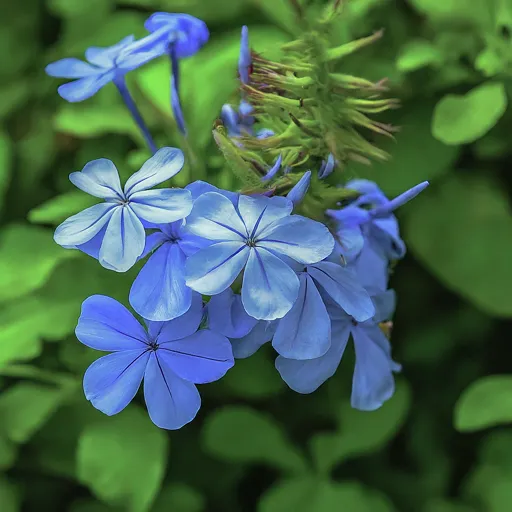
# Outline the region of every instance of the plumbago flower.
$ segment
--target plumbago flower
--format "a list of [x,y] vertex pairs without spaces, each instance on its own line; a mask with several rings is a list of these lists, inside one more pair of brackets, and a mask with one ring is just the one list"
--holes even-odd
[[84,376],[84,389],[86,397],[97,409],[110,416],[119,413],[132,401],[144,378],[144,397],[151,420],[159,427],[172,430],[180,428],[194,419],[201,405],[201,399],[195,384],[203,384],[219,380],[234,364],[230,342],[224,336],[206,329],[198,330],[203,316],[203,304],[200,296],[195,294],[190,309],[180,317],[168,322],[156,322],[146,321],[147,330],[140,324],[125,307],[110,297],[95,295],[84,301],[75,336],[85,345],[94,349],[111,352],[91,364]]
[[187,229],[194,234],[213,241],[212,245],[200,250],[188,258],[186,265],[186,283],[193,289],[204,294],[215,295],[227,289],[245,267],[242,289],[242,302],[247,313],[255,318],[269,320],[283,317],[292,307],[298,296],[300,283],[296,273],[281,257],[287,257],[304,264],[315,263],[327,257],[334,247],[334,239],[324,224],[296,215],[291,215],[293,203],[284,197],[252,197],[241,195],[236,206],[223,195],[211,191],[200,196],[195,202],[191,213],[187,219]]
[[90,162],[79,172],[75,172],[70,175],[70,180],[76,187],[93,196],[104,199],[104,202],[91,207],[71,217],[58,226],[53,239],[60,245],[67,248],[77,248],[98,259],[102,266],[123,273],[133,266],[144,250],[146,236],[143,222],[159,224],[173,222],[186,217],[192,209],[191,193],[187,190],[179,189],[150,189],[177,174],[183,166],[184,158],[182,151],[175,148],[162,148],[142,166],[140,170],[131,176],[122,190],[117,169],[110,160],[100,159]]

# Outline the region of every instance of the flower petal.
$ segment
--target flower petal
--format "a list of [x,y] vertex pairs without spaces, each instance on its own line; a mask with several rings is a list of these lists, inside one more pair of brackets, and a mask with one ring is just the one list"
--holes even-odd
[[133,350],[122,350],[102,357],[90,365],[85,373],[83,383],[85,395],[95,408],[110,416],[119,413],[132,401],[140,386],[149,357],[149,351]]
[[280,320],[272,342],[274,349],[283,357],[292,359],[303,360],[318,358],[327,352],[331,343],[331,322],[325,306],[313,280],[304,272],[299,278],[300,282],[299,295],[291,310]]
[[270,252],[264,249],[251,249],[244,276],[242,288],[242,301],[245,309],[250,316],[263,320],[273,320],[284,317],[292,307],[298,295],[300,283],[296,273],[284,262]]
[[158,189],[136,192],[130,196],[130,206],[139,218],[157,224],[168,223],[183,219],[189,214],[192,209],[192,199],[189,191],[182,189]]
[[336,233],[338,245],[341,253],[347,262],[351,262],[359,255],[363,248],[364,244],[364,238],[360,226],[353,226],[355,227],[346,228],[342,227],[337,230]]
[[127,181],[124,188],[125,194],[128,197],[137,192],[149,189],[169,179],[178,173],[182,168],[184,164],[184,154],[180,149],[168,147],[164,147],[159,150],[143,164],[140,170],[132,175]]
[[231,288],[227,288],[225,291],[219,294],[212,296],[207,306],[208,314],[208,325],[210,329],[223,335],[229,338],[240,338],[245,336],[253,329],[257,322],[257,320],[247,314],[243,306],[240,295],[234,293]]
[[124,272],[130,269],[136,262],[139,256],[143,253],[145,245],[145,231],[143,225],[129,206],[125,206],[116,208],[108,224],[100,251],[99,256],[99,261],[102,265],[105,263],[119,272]]
[[129,297],[130,303],[135,311],[146,319],[156,321],[165,321],[181,316],[190,308],[192,297],[192,290],[186,286],[184,277],[185,255],[177,244],[168,242],[159,247],[151,256],[139,273],[131,288]]
[[177,375],[187,381],[197,383],[208,383],[220,379],[234,364],[231,344],[227,338],[210,330],[201,330],[190,336],[174,341],[167,342],[159,345],[158,354]]
[[131,350],[145,350],[148,337],[144,329],[134,317],[127,308],[113,298],[101,295],[93,295],[85,300],[82,305],[81,312],[75,332],[78,339],[82,344],[97,350],[110,351]]
[[200,250],[188,258],[185,266],[186,282],[187,286],[200,293],[210,295],[215,295],[223,291],[230,286],[240,273],[244,267],[249,256],[249,247],[240,242],[219,242]]
[[276,359],[275,365],[282,378],[291,389],[299,393],[306,394],[313,392],[328,379],[334,375],[339,365],[349,338],[351,323],[342,322],[332,324],[331,347],[323,356],[315,359],[305,360],[299,360],[289,359],[279,356]]
[[73,79],[77,78],[81,78],[93,75],[97,75],[100,70],[86,62],[75,58],[64,58],[46,66],[45,70],[46,74],[53,77]]
[[373,318],[374,323],[378,323],[383,322],[391,319],[395,311],[396,305],[396,294],[394,290],[391,289],[384,292],[372,296],[372,300],[374,304],[376,312]]
[[234,205],[238,204],[238,200],[239,194],[237,193],[221,189],[220,189],[209,183],[199,180],[197,180],[189,184],[184,188],[190,191],[194,200],[195,201],[199,196],[208,192],[216,192],[228,198]]
[[394,215],[390,215],[388,218],[374,219],[371,231],[371,236],[374,237],[376,242],[381,246],[387,257],[390,260],[404,258],[406,251],[405,242],[400,238],[398,222]]
[[300,179],[289,192],[286,197],[293,202],[294,207],[298,205],[302,200],[307,192],[309,188],[311,180],[311,171],[306,171]]
[[123,200],[124,196],[121,186],[118,171],[112,161],[104,158],[88,162],[80,172],[74,172],[70,174],[69,179],[76,187],[90,195],[104,199],[119,200]]
[[381,248],[374,239],[370,238],[365,240],[365,244],[361,252],[352,265],[356,272],[360,283],[371,295],[384,291],[388,288],[389,274],[389,262]]
[[123,49],[135,41],[135,35],[129,35],[114,45],[107,47],[89,47],[85,52],[86,59],[93,64],[105,68],[109,68],[113,66],[115,60]]
[[371,326],[357,326],[352,332],[354,340],[356,359],[352,387],[351,404],[354,408],[365,411],[371,411],[377,409],[394,394],[395,386],[393,374],[393,362],[384,349],[387,339],[377,325]]
[[81,102],[91,97],[99,91],[103,87],[113,80],[115,76],[115,71],[109,71],[102,74],[99,74],[79,79],[59,86],[58,92],[61,97],[69,102]]
[[334,263],[323,261],[307,267],[307,271],[315,281],[319,283],[331,297],[345,312],[356,320],[361,322],[369,319],[374,315],[375,309],[372,301],[368,293],[360,283],[356,274],[353,270]]
[[193,208],[186,220],[186,229],[190,232],[197,235],[211,240],[226,241],[241,241],[247,239],[247,230],[232,202],[227,198],[219,193],[213,192],[208,192],[199,196],[194,202]]
[[272,340],[277,327],[278,321],[266,321],[260,320],[252,330],[244,337],[230,340],[232,345],[233,354],[236,359],[241,359],[246,358],[252,355],[262,346],[266,343]]
[[56,243],[62,246],[76,246],[89,241],[108,223],[119,205],[111,203],[101,203],[88,208],[66,220],[56,228],[54,239]]
[[165,360],[153,352],[149,359],[144,377],[144,395],[149,415],[153,423],[162,429],[177,430],[194,419],[201,405],[200,395],[195,385],[180,378],[170,369]]
[[285,217],[289,216],[293,208],[293,204],[289,199],[278,196],[273,197],[257,196],[249,196],[241,195],[238,204],[238,209],[245,225],[250,238],[259,238],[261,232],[274,222]]
[[276,222],[259,235],[258,246],[263,247],[273,252],[279,253],[288,256],[301,263],[315,263],[329,256],[334,248],[334,239],[326,226],[319,222],[296,215],[292,215]]

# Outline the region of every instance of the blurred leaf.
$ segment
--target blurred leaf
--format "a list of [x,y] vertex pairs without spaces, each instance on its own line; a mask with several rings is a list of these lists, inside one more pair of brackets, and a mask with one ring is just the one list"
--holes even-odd
[[349,403],[345,403],[341,408],[338,415],[339,421],[339,430],[335,432],[318,433],[313,436],[310,443],[312,453],[317,469],[323,473],[329,472],[334,465],[352,457],[375,451],[385,446],[396,434],[405,420],[410,404],[410,389],[404,380],[397,381],[397,386],[394,396],[379,409],[372,412],[365,412],[352,409]]
[[490,314],[500,316],[512,316],[512,296],[509,289],[512,278],[512,269],[509,256],[512,252],[512,217],[505,192],[489,178],[467,175],[461,176],[452,176],[439,187],[430,187],[416,199],[409,211],[405,226],[406,238],[416,257],[439,279],[448,287]]
[[185,484],[175,483],[166,487],[165,487],[159,495],[150,511],[152,512],[201,512],[205,510],[205,499],[197,490]]
[[57,265],[62,261],[77,256],[77,251],[64,250],[53,241],[52,231],[38,227],[20,224],[12,224],[3,228],[0,234],[0,302],[15,299],[41,287],[46,282]]
[[214,456],[229,462],[266,463],[289,472],[302,472],[306,470],[306,462],[301,454],[286,438],[281,428],[271,417],[245,406],[229,406],[210,414],[207,418],[203,427],[202,436],[202,443],[205,451]]
[[77,455],[77,478],[85,485],[100,499],[115,506],[124,506],[128,512],[140,512],[149,511],[153,501],[158,493],[164,475],[168,450],[166,434],[151,423],[146,413],[135,406],[131,406],[120,414],[86,426],[79,440]]
[[268,490],[263,496],[258,505],[258,512],[281,512],[285,511],[304,512],[339,512],[344,510],[352,512],[392,512],[394,508],[386,497],[355,482],[337,483],[304,477],[291,480],[282,480]]
[[16,459],[17,449],[16,445],[10,441],[0,432],[0,471],[10,468]]
[[496,75],[505,71],[506,63],[502,57],[492,48],[484,48],[478,55],[475,61],[475,68],[483,73],[487,77],[491,77]]
[[90,499],[80,499],[73,502],[69,508],[67,512],[122,512],[122,509],[115,507]]
[[0,503],[2,512],[19,512],[21,509],[20,505],[21,505],[18,492],[14,485],[4,478],[0,478]]
[[432,134],[439,140],[449,145],[463,144],[473,142],[487,133],[498,121],[504,113],[507,107],[507,97],[503,83],[485,83],[473,89],[465,95],[448,94],[440,100],[435,109],[432,124]]
[[458,502],[439,499],[434,499],[427,503],[421,512],[476,512],[476,510],[468,505]]
[[25,443],[51,416],[67,395],[65,390],[57,388],[52,388],[26,382],[21,382],[9,388],[0,395],[0,416],[2,420],[0,427],[0,432],[4,433],[12,441],[18,443]]
[[512,423],[512,376],[498,375],[494,375],[481,378],[471,384],[462,394],[455,407],[454,416],[455,427],[461,431],[473,431],[491,427],[505,423]]
[[47,0],[48,9],[55,15],[65,18],[81,17],[83,22],[88,21],[93,13],[95,17],[107,15],[115,3],[113,0],[89,0],[85,1],[81,0]]
[[97,203],[98,199],[81,191],[72,191],[54,197],[33,209],[29,212],[27,217],[30,222],[35,223],[58,225],[67,218]]
[[[293,1],[297,1],[299,5],[302,0],[252,0],[252,3],[256,6],[274,23],[290,33],[297,36],[301,31],[298,19],[298,14],[293,5]],[[249,27],[251,36],[252,38],[252,28]]]
[[429,40],[414,39],[407,42],[401,49],[396,61],[397,69],[403,72],[411,72],[432,65],[440,65],[442,62],[442,54]]
[[9,185],[11,177],[11,141],[6,132],[0,131],[0,209],[2,208],[4,195]]
[[0,119],[1,119],[7,116],[21,105],[27,98],[30,94],[31,90],[29,80],[25,78],[19,78],[17,79],[12,79],[7,83],[0,85]]

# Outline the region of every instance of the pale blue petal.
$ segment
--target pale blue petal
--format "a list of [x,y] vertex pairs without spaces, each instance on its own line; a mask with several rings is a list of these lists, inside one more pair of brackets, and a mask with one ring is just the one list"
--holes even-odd
[[266,321],[260,320],[252,330],[245,337],[230,340],[232,345],[233,353],[234,357],[238,359],[246,358],[252,355],[264,344],[271,341],[277,328],[278,321]]
[[101,71],[87,63],[81,60],[74,58],[65,58],[47,65],[45,69],[46,74],[53,77],[73,79],[87,77],[87,76],[96,75]]
[[113,80],[115,76],[115,71],[110,71],[103,74],[82,78],[62,85],[58,87],[58,92],[61,97],[69,102],[81,102],[91,97],[99,91],[103,87]]
[[238,64],[238,69],[240,80],[245,84],[249,84],[249,69],[251,65],[251,57],[249,43],[249,36],[248,27],[244,25],[241,31],[241,37],[240,50]]
[[428,180],[413,187],[392,200],[380,205],[372,210],[371,213],[374,217],[383,217],[387,216],[394,210],[398,208],[406,203],[410,201],[414,198],[425,189],[429,184]]
[[105,158],[101,158],[87,163],[81,171],[71,173],[69,177],[70,181],[79,189],[93,196],[105,199],[118,200],[124,200],[124,195],[121,186],[118,171],[113,162]]
[[102,357],[90,365],[85,373],[83,383],[85,395],[95,408],[110,416],[119,413],[133,400],[140,386],[149,357],[149,352],[138,350],[122,350]]
[[114,67],[116,59],[124,48],[133,43],[135,39],[135,35],[129,35],[114,45],[107,47],[89,47],[85,52],[86,59],[93,64],[105,68]]
[[338,245],[342,254],[347,262],[351,262],[359,255],[363,248],[364,244],[364,238],[360,226],[355,226],[353,227],[345,228],[341,227],[336,232]]
[[304,360],[300,360],[288,359],[281,356],[277,357],[275,365],[282,378],[291,389],[302,394],[306,394],[311,393],[317,389],[328,379],[334,375],[339,365],[348,341],[350,333],[350,324],[345,323],[337,324],[333,324],[331,338],[331,348],[322,356],[316,359]]
[[158,189],[154,190],[145,190],[131,194],[130,199],[130,206],[139,218],[157,224],[173,222],[185,218],[190,212],[192,208],[192,199],[189,191],[182,189]]
[[370,229],[370,236],[374,237],[376,242],[381,246],[386,255],[390,260],[403,258],[405,256],[406,250],[405,244],[400,236],[398,222],[395,216],[392,215],[386,218],[375,219],[371,228]]
[[391,289],[373,296],[372,297],[376,311],[374,316],[373,321],[377,323],[383,322],[391,319],[395,311],[396,307],[396,294],[394,290]]
[[297,206],[302,200],[306,194],[311,182],[311,171],[306,171],[301,178],[289,192],[286,197],[291,200],[294,206]]
[[234,361],[230,342],[226,337],[209,330],[201,330],[183,339],[159,344],[158,357],[164,360],[168,366],[181,378],[190,382],[202,384],[219,380],[234,365]]
[[168,367],[165,360],[153,352],[149,359],[144,377],[144,396],[149,415],[153,423],[157,426],[164,429],[175,430],[180,428],[194,419],[201,405],[200,395],[195,385],[180,378]]
[[139,259],[143,259],[144,258],[154,251],[164,243],[169,240],[166,234],[160,231],[158,231],[148,235],[146,237],[144,250]]
[[245,309],[250,316],[262,320],[273,320],[284,317],[292,307],[297,298],[300,284],[296,273],[280,259],[264,248],[251,249],[243,279],[242,292],[242,301]]
[[132,175],[127,181],[124,188],[125,194],[128,197],[137,192],[149,189],[169,179],[178,173],[182,168],[184,164],[184,154],[180,149],[168,147],[164,147],[159,150],[142,165],[141,169]]
[[387,202],[388,200],[376,183],[372,181],[364,179],[356,179],[354,180],[350,180],[345,186],[350,189],[358,191],[362,194],[369,195],[379,195],[383,198],[380,202]]
[[190,308],[181,316],[171,320],[163,322],[145,320],[148,327],[149,335],[151,339],[156,340],[160,343],[180,339],[189,336],[197,331],[203,318],[204,311],[202,298],[200,294],[193,292]]
[[210,329],[223,335],[229,338],[240,338],[246,336],[254,327],[258,321],[247,314],[243,306],[240,295],[234,293],[231,288],[227,288],[225,291],[219,294],[212,296],[207,306],[208,314],[208,325]]
[[239,194],[237,193],[217,188],[209,183],[199,180],[191,183],[184,188],[190,191],[194,200],[198,198],[199,196],[208,192],[216,192],[228,198],[234,205],[238,205],[238,200]]
[[188,286],[194,290],[207,295],[215,295],[223,291],[230,286],[240,273],[244,267],[249,256],[249,247],[240,242],[221,242],[212,245],[195,253],[187,259],[186,266],[186,282]]
[[373,316],[375,311],[372,301],[368,293],[359,282],[358,277],[354,271],[346,267],[329,262],[324,261],[307,267],[307,271],[316,282],[320,284],[336,303],[349,315],[358,321],[363,321],[367,320]]
[[273,223],[278,220],[289,216],[293,208],[293,203],[288,199],[278,196],[273,197],[257,196],[249,196],[241,195],[238,204],[238,209],[245,225],[250,238],[260,238],[260,234]]
[[191,307],[192,290],[186,286],[184,277],[185,255],[177,244],[168,242],[158,248],[151,256],[139,273],[131,288],[129,297],[130,303],[134,310],[145,319],[156,321],[164,321],[173,319],[185,313]]
[[194,254],[200,250],[212,245],[212,241],[192,234],[187,232],[185,228],[181,230],[181,235],[177,242],[187,257]]
[[232,202],[224,196],[215,192],[208,192],[199,196],[194,202],[192,211],[186,221],[186,230],[194,234],[211,240],[226,241],[242,241],[246,239],[247,235],[247,230]]
[[99,261],[102,265],[105,263],[119,272],[124,272],[130,269],[135,263],[144,250],[145,244],[145,231],[143,225],[129,206],[125,206],[116,208],[108,224],[100,251],[99,256]]
[[331,322],[325,306],[313,280],[305,272],[299,276],[301,284],[298,297],[291,310],[280,320],[272,342],[274,348],[282,357],[300,360],[313,359],[324,355],[329,349],[331,342]]
[[378,326],[358,326],[352,330],[354,341],[356,360],[352,385],[351,406],[357,409],[365,411],[376,410],[394,394],[395,384],[392,369],[392,361],[382,346],[383,340],[377,339],[383,337],[386,343],[385,336]]
[[389,262],[386,257],[381,248],[375,242],[372,238],[366,240],[362,251],[351,266],[355,269],[360,284],[372,295],[376,293],[385,291],[388,287],[389,275],[388,266],[389,268]]
[[148,337],[145,330],[127,309],[113,298],[101,295],[93,295],[85,300],[82,305],[81,312],[75,332],[78,339],[83,344],[96,350],[109,351],[132,350],[145,350]]
[[111,203],[101,203],[88,208],[77,214],[69,218],[57,227],[54,235],[54,239],[56,243],[62,246],[76,246],[89,241],[109,222],[114,213],[117,209],[118,205]]
[[279,171],[281,167],[282,161],[282,155],[280,154],[277,158],[273,165],[271,166],[265,175],[261,179],[261,181],[266,182],[271,180]]
[[326,214],[338,222],[340,228],[351,228],[359,226],[370,221],[371,217],[368,211],[358,207],[350,205],[338,210],[334,210],[330,209],[326,210]]
[[335,245],[334,239],[326,226],[319,222],[296,215],[292,215],[276,222],[259,235],[258,247],[263,247],[273,252],[286,255],[297,261],[305,264],[318,262],[330,255]]

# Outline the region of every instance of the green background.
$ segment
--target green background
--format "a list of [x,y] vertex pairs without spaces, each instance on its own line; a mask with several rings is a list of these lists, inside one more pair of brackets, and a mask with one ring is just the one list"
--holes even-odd
[[[73,188],[67,176],[90,160],[102,157],[113,159],[125,180],[148,156],[136,130],[111,84],[86,103],[69,105],[56,94],[59,81],[45,76],[44,65],[67,56],[81,57],[88,46],[112,45],[127,34],[144,35],[143,21],[152,11],[186,12],[204,19],[211,29],[211,40],[197,55],[182,62],[182,99],[190,132],[189,145],[198,160],[175,178],[175,186],[204,177],[228,189],[233,180],[211,138],[211,129],[223,103],[236,100],[236,64],[241,24],[249,24],[252,46],[270,58],[279,58],[279,43],[291,40],[299,27],[287,0],[20,0],[0,4],[0,375],[0,511],[141,512],[257,511],[262,512],[392,512],[510,512],[512,508],[512,431],[506,424],[512,420],[511,333],[507,319],[512,316],[512,219],[510,206],[512,109],[506,106],[511,94],[512,0],[349,0],[332,34],[333,46],[385,27],[384,39],[343,61],[340,71],[375,80],[388,76],[393,95],[403,100],[403,107],[387,118],[402,127],[394,142],[381,141],[393,157],[387,164],[346,168],[343,178],[370,177],[392,196],[427,178],[432,186],[398,213],[409,252],[391,279],[399,297],[392,338],[395,359],[404,365],[394,398],[375,413],[356,412],[348,406],[353,359],[349,350],[337,374],[312,395],[302,396],[287,390],[273,367],[273,354],[265,348],[249,359],[240,361],[219,383],[201,387],[203,406],[195,421],[176,433],[159,430],[148,420],[140,399],[112,419],[93,409],[82,395],[81,376],[97,354],[78,343],[73,333],[83,299],[96,292],[111,295],[124,302],[138,267],[124,275],[106,271],[86,255],[60,248],[52,240],[53,228],[68,216],[92,204],[90,198]],[[160,145],[184,147],[169,110],[169,64],[163,59],[129,75],[130,86]],[[308,16],[315,16],[322,3],[301,1]]]

